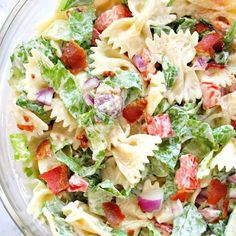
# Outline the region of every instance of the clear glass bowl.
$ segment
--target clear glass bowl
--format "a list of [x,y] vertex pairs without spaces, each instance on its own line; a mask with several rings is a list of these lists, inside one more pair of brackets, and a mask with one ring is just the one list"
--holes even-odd
[[13,104],[11,96],[11,91],[8,85],[7,80],[9,76],[10,64],[10,56],[15,46],[20,42],[27,41],[36,35],[36,25],[43,21],[52,15],[56,5],[56,0],[20,0],[11,13],[1,30],[0,35],[0,115],[0,196],[5,207],[24,235],[31,236],[31,235],[38,236],[42,235],[45,236],[50,235],[48,228],[35,219],[26,212],[27,205],[30,199],[30,192],[27,188],[27,181],[22,172],[20,164],[13,161],[13,155],[9,139],[9,134],[16,132],[16,128],[13,111]]

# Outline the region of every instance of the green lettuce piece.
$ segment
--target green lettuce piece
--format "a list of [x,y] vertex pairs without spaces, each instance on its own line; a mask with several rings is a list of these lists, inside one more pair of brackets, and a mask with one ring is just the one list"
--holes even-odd
[[173,5],[175,1],[176,0],[169,0],[169,1],[167,5],[169,7]]
[[171,88],[173,85],[178,75],[178,68],[176,67],[172,64],[171,63],[166,57],[163,57],[163,61],[162,66],[165,80],[168,88]]
[[88,204],[92,212],[99,215],[104,215],[103,206],[101,205],[105,202],[110,202],[113,198],[114,197],[120,198],[124,198],[128,196],[130,192],[131,191],[126,190],[122,190],[122,191],[117,190],[113,184],[110,180],[105,180],[105,181],[99,184],[94,188],[88,191]]
[[211,233],[215,235],[216,236],[222,236],[226,235],[224,233],[226,225],[226,222],[222,220],[221,220],[217,223],[213,224],[209,223],[211,224],[208,224],[208,226],[211,231]]
[[115,229],[112,231],[112,236],[127,236],[129,235],[125,232],[121,230]]
[[90,7],[85,11],[79,12],[76,10],[72,11],[69,18],[69,23],[71,30],[72,34],[72,38],[82,46],[82,47],[87,48],[90,46],[92,37],[93,26],[93,22],[96,18],[95,13],[95,8],[91,7]]
[[40,69],[41,67],[41,72],[44,78],[49,85],[54,88],[54,90],[58,93],[64,104],[67,109],[70,113],[77,121],[79,124],[80,115],[86,113],[88,109],[88,107],[85,103],[81,94],[79,86],[76,83],[73,76],[65,67],[61,62],[62,61],[58,61],[58,63],[52,67],[48,67],[48,66],[42,63],[41,64]]
[[65,217],[62,211],[62,208],[66,205],[62,201],[55,197],[53,201],[47,202],[46,202],[45,206],[44,206],[51,215],[53,219],[56,232],[61,236],[76,236],[77,234],[71,225],[65,221]]
[[104,80],[104,83],[114,88],[126,89],[128,92],[126,100],[126,104],[131,102],[137,99],[143,93],[143,89],[142,82],[141,78],[138,73],[134,72],[126,71],[118,71],[115,77],[109,77]]
[[172,29],[168,26],[151,26],[151,27],[154,31],[155,35],[156,34],[160,37],[162,32],[166,32],[164,33],[169,34]]
[[186,17],[181,17],[183,18],[180,18],[170,23],[169,26],[173,29],[178,32],[181,30],[183,30],[185,32],[187,30],[193,31],[195,26],[198,22],[196,19],[194,19]]
[[223,39],[225,49],[226,48],[228,48],[230,46],[234,39],[236,34],[236,22],[235,20],[232,26]]
[[150,222],[147,226],[148,232],[148,236],[162,236],[158,229],[154,227],[155,226],[151,223]]
[[164,193],[164,198],[165,200],[169,199],[170,196],[174,195],[177,191],[178,190],[176,184],[174,182],[174,174],[171,174],[171,173],[167,176],[166,181],[163,187]]
[[213,129],[213,134],[215,141],[215,142],[221,146],[222,146],[226,145],[231,138],[235,137],[236,133],[234,129],[231,125],[224,125],[222,126],[221,126],[217,128]]
[[169,168],[172,170],[174,170],[177,163],[181,148],[181,146],[176,139],[168,139],[159,144],[158,146],[159,150],[155,151],[154,150],[155,157],[163,163]]
[[23,89],[22,81],[25,77],[25,68],[23,64],[28,63],[28,59],[31,55],[32,57],[31,50],[34,49],[38,50],[41,52],[46,56],[53,62],[55,63],[58,59],[56,55],[55,50],[51,45],[49,41],[40,37],[25,43],[21,44],[20,44],[14,49],[13,53],[10,58],[12,63],[10,76],[9,83],[10,86],[18,91],[22,91]]
[[211,172],[211,168],[210,167],[211,161],[213,157],[213,151],[211,152],[203,158],[203,159],[200,163],[198,169],[197,178],[199,179],[203,179],[208,176],[209,176],[210,172]]
[[154,114],[154,116],[160,114],[166,113],[166,112],[171,106],[168,101],[168,100],[164,98],[164,99],[161,100],[161,101],[154,112],[153,116]]
[[158,177],[164,177],[168,176],[169,172],[169,169],[167,165],[161,162],[161,161],[154,157],[150,157],[152,158],[149,158],[150,162],[149,173]]
[[90,5],[92,4],[94,0],[61,0],[58,8],[58,11],[64,11],[74,7],[81,6]]
[[23,108],[31,111],[37,115],[45,115],[46,113],[46,112],[43,107],[43,106],[38,104],[38,103],[28,100],[25,94],[23,94],[17,99],[16,104],[17,105]]
[[226,65],[228,61],[230,53],[229,55],[229,52],[225,51],[222,52],[218,53],[215,54],[214,59],[214,60],[217,64]]
[[95,174],[96,172],[100,167],[104,159],[105,155],[105,151],[100,151],[100,152],[96,154],[96,162],[93,164],[89,166],[87,166],[85,165],[89,163],[84,163],[84,159],[85,158],[68,156],[63,153],[63,151],[58,151],[56,154],[56,156],[57,160],[63,163],[68,166],[70,170],[78,174],[79,176],[84,177],[90,176]]
[[188,235],[195,236],[200,236],[206,231],[207,225],[206,223],[197,209],[194,204],[189,204],[184,207],[184,209],[183,214],[179,216],[174,220],[172,236],[190,236]]
[[22,161],[27,162],[31,161],[32,157],[31,154],[28,149],[27,143],[27,139],[25,135],[26,134],[19,133],[17,134],[12,134],[10,135],[10,139],[14,152],[14,159]]

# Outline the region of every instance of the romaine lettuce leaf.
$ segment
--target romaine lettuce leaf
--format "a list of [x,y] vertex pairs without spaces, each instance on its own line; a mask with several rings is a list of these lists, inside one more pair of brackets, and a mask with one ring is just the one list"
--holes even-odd
[[68,166],[70,170],[78,174],[79,176],[84,177],[94,175],[96,172],[100,167],[102,162],[103,162],[105,155],[105,151],[100,151],[100,152],[96,154],[96,162],[93,164],[89,166],[86,166],[89,164],[83,162],[83,158],[79,157],[76,157],[68,156],[63,153],[63,151],[58,151],[56,154],[56,156],[57,160],[63,163]]
[[186,17],[181,17],[183,18],[180,18],[170,23],[169,26],[173,29],[178,32],[178,31],[183,30],[185,32],[186,30],[190,30],[190,31],[194,30],[195,25],[199,22],[195,19],[190,18]]
[[148,236],[162,236],[158,229],[154,227],[155,226],[151,223],[150,222],[147,226],[148,234]]
[[72,11],[69,18],[69,23],[71,31],[72,37],[76,42],[82,46],[82,47],[87,48],[90,46],[92,37],[93,26],[93,22],[96,18],[95,13],[95,8],[91,7],[90,7],[85,11],[79,12],[76,10]]
[[150,157],[149,160],[150,164],[149,165],[149,174],[154,175],[158,177],[164,177],[168,176],[169,172],[169,169],[167,165],[161,162],[161,161],[154,157]]
[[166,33],[167,34],[169,34],[172,29],[168,26],[151,26],[151,27],[154,31],[154,33],[158,35],[160,38],[161,34],[162,31]]
[[226,65],[228,61],[230,53],[229,55],[229,52],[225,51],[217,53],[216,53],[214,57],[214,60],[217,64]]
[[28,149],[27,143],[27,139],[25,135],[26,134],[19,133],[17,134],[12,134],[10,135],[10,139],[14,152],[14,159],[22,161],[27,162],[31,161],[32,157],[31,154]]
[[184,207],[184,209],[183,214],[176,218],[174,221],[172,236],[190,236],[188,235],[195,236],[200,236],[206,231],[207,225],[206,223],[197,209],[194,204],[189,204]]
[[125,232],[117,229],[114,229],[112,232],[112,236],[127,236],[129,235]]
[[163,57],[163,61],[162,66],[165,80],[168,88],[171,88],[173,85],[178,75],[178,68],[176,67],[172,64],[171,63],[167,58],[168,57]]
[[212,224],[213,223],[208,224],[208,226],[210,229],[212,234],[214,234],[216,236],[224,236],[225,226],[226,228],[226,222],[222,220],[221,219],[218,223]]
[[228,48],[230,46],[234,39],[236,34],[236,22],[235,20],[231,27],[229,31],[227,33],[223,39],[225,49],[226,48]]
[[94,0],[61,0],[58,8],[58,11],[64,11],[74,7],[88,5],[92,4]]
[[171,173],[167,176],[166,181],[163,187],[164,191],[164,198],[165,200],[169,199],[170,196],[174,195],[177,191],[177,187],[175,183],[174,182],[174,174],[171,174]]
[[235,137],[236,133],[234,129],[231,125],[224,125],[219,127],[218,127],[214,129],[213,130],[213,135],[216,143],[220,145],[221,146],[222,146],[226,145],[231,138]]
[[211,152],[203,158],[203,159],[200,163],[198,169],[197,178],[200,179],[205,179],[203,178],[208,177],[211,171],[210,165],[211,163],[211,161],[213,157],[213,151]]
[[167,166],[172,170],[174,170],[177,162],[178,161],[178,157],[180,153],[181,147],[177,139],[168,139],[159,144],[158,147],[159,149],[156,151],[154,151],[155,157]]

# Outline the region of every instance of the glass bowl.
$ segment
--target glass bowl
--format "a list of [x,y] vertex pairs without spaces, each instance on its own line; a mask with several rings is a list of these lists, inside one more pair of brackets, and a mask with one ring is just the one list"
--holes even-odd
[[50,235],[48,227],[42,224],[31,216],[27,214],[26,210],[30,197],[31,193],[29,189],[27,189],[27,179],[22,172],[20,163],[16,163],[13,159],[13,154],[9,140],[9,134],[16,132],[16,128],[13,111],[13,104],[11,96],[11,91],[8,85],[7,80],[9,76],[10,64],[10,55],[17,44],[32,39],[36,34],[36,25],[53,15],[53,11],[56,6],[56,0],[20,0],[8,17],[0,32],[0,115],[0,197],[5,207],[24,235],[30,236],[32,235],[37,236],[41,235],[45,236]]

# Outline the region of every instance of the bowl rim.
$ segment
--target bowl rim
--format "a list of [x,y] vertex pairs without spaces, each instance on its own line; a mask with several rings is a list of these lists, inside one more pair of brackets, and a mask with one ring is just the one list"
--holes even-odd
[[[10,217],[13,221],[19,230],[23,235],[26,235],[26,233],[24,225],[20,217],[13,208],[9,199],[8,198],[7,194],[4,191],[2,181],[0,178],[0,202],[1,200],[3,206],[7,212]],[[0,29],[0,49],[2,45],[7,34],[15,17],[20,11],[28,1],[29,0],[18,0],[15,4],[12,9],[8,15],[1,28]]]

